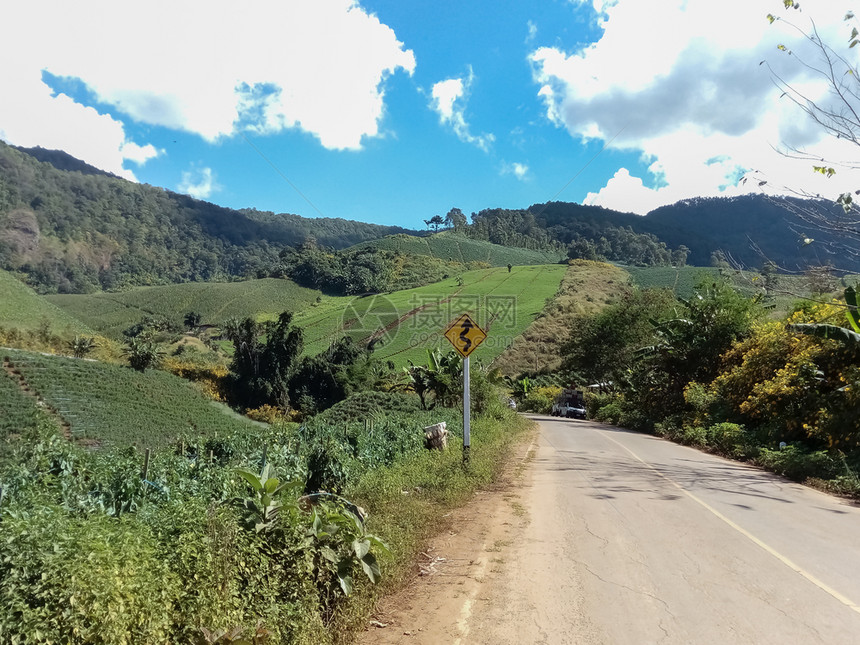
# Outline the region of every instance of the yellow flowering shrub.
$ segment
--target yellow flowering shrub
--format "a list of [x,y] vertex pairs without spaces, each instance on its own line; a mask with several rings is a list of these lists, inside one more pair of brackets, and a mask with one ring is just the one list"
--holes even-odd
[[[747,425],[769,428],[774,440],[812,439],[829,446],[856,446],[860,440],[860,401],[853,385],[858,382],[858,351],[832,340],[820,339],[787,331],[783,322],[767,322],[756,325],[750,337],[734,345],[723,357],[723,369],[708,389],[709,394],[726,402]],[[813,304],[789,317],[790,323],[837,321],[842,311],[831,305]]]
[[203,365],[187,362],[178,357],[172,356],[162,359],[162,369],[195,383],[197,387],[204,395],[213,400],[222,402],[226,400],[226,378],[229,373],[227,367],[220,365]]

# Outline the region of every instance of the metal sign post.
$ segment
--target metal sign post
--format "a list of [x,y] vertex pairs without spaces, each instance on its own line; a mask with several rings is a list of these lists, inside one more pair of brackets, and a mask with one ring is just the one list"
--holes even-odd
[[463,360],[463,423],[464,427],[463,450],[463,463],[468,468],[470,460],[470,360],[467,355]]
[[469,355],[486,339],[487,334],[476,324],[468,314],[463,314],[451,324],[445,333],[446,337],[463,358],[463,414],[464,426],[463,449],[463,462],[465,466],[469,466],[470,456],[470,368]]

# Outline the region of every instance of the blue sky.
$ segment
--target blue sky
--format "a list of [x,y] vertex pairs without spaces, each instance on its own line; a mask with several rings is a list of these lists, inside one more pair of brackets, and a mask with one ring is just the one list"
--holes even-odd
[[[837,195],[840,181],[858,183],[846,172],[824,185],[807,164],[781,156],[773,149],[791,145],[833,158],[854,158],[843,142],[830,141],[775,89],[763,61],[813,94],[824,90],[775,47],[782,42],[803,53],[797,35],[782,20],[771,26],[764,17],[771,11],[801,24],[811,16],[782,11],[782,0],[725,0],[720,4],[689,0],[544,0],[537,2],[350,0],[261,0],[257,2],[45,2],[38,0],[3,9],[7,35],[0,44],[0,82],[8,99],[0,102],[0,138],[12,144],[64,149],[94,165],[135,180],[190,194],[222,205],[422,227],[422,221],[457,206],[467,213],[493,207],[520,208],[549,199],[590,203],[643,214],[660,205],[696,196],[732,195],[752,188],[736,184],[741,175],[755,170],[775,185]],[[841,44],[847,35],[842,2],[835,0],[816,20],[826,36]]]

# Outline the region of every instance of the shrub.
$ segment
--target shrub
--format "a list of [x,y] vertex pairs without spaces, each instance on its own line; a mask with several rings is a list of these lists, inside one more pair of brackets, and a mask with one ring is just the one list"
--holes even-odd
[[522,400],[521,407],[522,411],[530,411],[542,414],[549,414],[556,398],[562,392],[562,388],[555,386],[545,386],[531,389],[526,397]]
[[802,482],[809,478],[831,479],[837,476],[843,470],[841,461],[828,452],[820,450],[812,451],[796,444],[790,444],[782,449],[776,450],[762,448],[756,460],[757,464],[774,472],[794,480]]
[[54,642],[122,645],[169,642],[171,609],[180,592],[180,581],[160,557],[151,533],[135,519],[114,520],[105,516],[71,517],[57,508],[43,507],[28,516],[3,517],[4,539],[0,543],[0,577],[4,581],[0,589],[0,630],[7,642],[48,643]]
[[585,395],[585,406],[589,418],[595,418],[599,410],[608,404],[620,401],[621,397],[617,394],[613,393],[605,393],[588,391]]
[[596,413],[593,417],[595,420],[612,424],[617,425],[623,415],[623,411],[619,402],[612,402],[598,409]]
[[684,427],[681,436],[681,442],[684,444],[703,448],[708,446],[708,430],[702,426]]
[[743,457],[753,450],[753,444],[744,427],[738,424],[725,422],[713,425],[709,429],[709,442],[720,452],[728,456],[735,457]]

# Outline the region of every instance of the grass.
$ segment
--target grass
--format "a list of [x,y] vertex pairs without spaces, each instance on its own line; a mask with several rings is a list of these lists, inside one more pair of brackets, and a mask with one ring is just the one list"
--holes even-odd
[[503,352],[533,321],[556,292],[567,267],[562,265],[514,267],[510,273],[505,267],[470,271],[434,284],[389,294],[360,297],[326,297],[296,315],[295,323],[304,330],[306,353],[315,354],[325,350],[334,339],[344,333],[363,343],[375,337],[379,340],[375,350],[375,357],[404,367],[410,361],[423,364],[426,360],[426,350],[439,347],[446,352],[451,347],[443,335],[449,324],[462,313],[469,313],[489,335],[472,356],[488,364]]
[[576,315],[594,313],[613,301],[620,293],[621,287],[629,282],[629,277],[622,269],[607,263],[576,260],[569,266],[552,301],[534,321],[514,341],[510,349],[498,357],[493,365],[506,374],[513,376],[526,372],[554,371],[561,365],[561,348],[568,336],[573,319]]
[[[58,419],[69,424],[72,438],[96,445],[154,447],[168,444],[182,436],[194,438],[255,428],[253,422],[234,415],[224,406],[209,401],[188,382],[169,373],[153,370],[141,373],[125,367],[86,360],[52,356],[14,350],[3,350],[3,356],[10,369],[19,374],[35,396],[16,396],[12,403],[15,415],[26,421],[41,402],[54,411]],[[11,391],[7,382],[12,380],[4,373],[0,395],[4,397]]]
[[475,240],[449,232],[443,232],[426,237],[416,237],[403,234],[387,236],[379,240],[362,243],[349,248],[354,249],[370,247],[395,251],[410,255],[425,255],[448,261],[467,263],[472,262],[484,262],[492,266],[501,267],[510,264],[517,266],[558,263],[562,258],[562,253],[503,246],[480,240]]
[[447,512],[466,503],[477,490],[497,480],[510,460],[513,447],[526,436],[533,423],[523,417],[507,412],[497,417],[487,415],[478,417],[473,426],[470,469],[462,468],[460,437],[452,437],[445,452],[427,451],[389,467],[370,471],[346,492],[348,497],[369,511],[368,529],[382,537],[389,543],[392,553],[383,564],[386,573],[379,586],[362,585],[361,593],[354,598],[339,617],[334,632],[339,635],[338,643],[348,643],[353,634],[364,627],[377,601],[382,595],[394,592],[414,576],[414,563],[427,539],[445,527]]
[[76,334],[91,334],[92,330],[73,315],[65,311],[38,294],[6,271],[0,269],[0,327],[13,328],[24,330],[36,330],[47,324],[53,333],[62,332],[69,336]]
[[69,314],[78,317],[99,332],[114,338],[119,337],[123,330],[133,325],[146,316],[159,315],[164,316],[181,326],[185,313],[192,311],[201,314],[203,324],[219,324],[231,317],[274,317],[284,311],[296,311],[309,306],[320,296],[320,292],[302,287],[287,279],[267,278],[240,282],[220,283],[190,283],[153,287],[143,287],[120,293],[100,293],[88,295],[55,295],[47,297],[49,301]]

